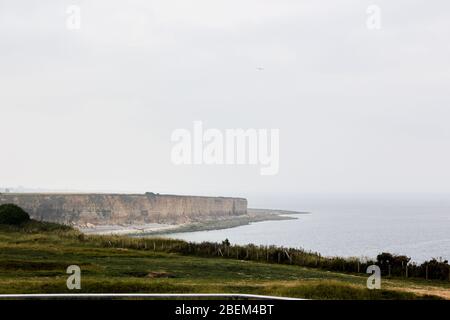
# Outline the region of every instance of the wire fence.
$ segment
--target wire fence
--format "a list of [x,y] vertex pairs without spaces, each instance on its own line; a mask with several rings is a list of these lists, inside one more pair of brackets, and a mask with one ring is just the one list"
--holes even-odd
[[285,264],[348,273],[366,273],[367,267],[371,265],[379,265],[383,276],[392,277],[419,278],[450,281],[450,266],[446,260],[438,259],[432,259],[419,264],[410,261],[409,257],[387,253],[380,253],[375,260],[367,260],[358,258],[324,257],[318,253],[301,249],[272,246],[240,245],[232,245],[226,240],[221,243],[206,242],[198,243],[188,242],[180,240],[160,238],[134,238],[119,236],[91,236],[79,235],[80,240],[94,242],[103,247],[136,249],[141,250],[148,250],[159,252],[176,253],[186,255],[204,257],[214,257],[279,264]]

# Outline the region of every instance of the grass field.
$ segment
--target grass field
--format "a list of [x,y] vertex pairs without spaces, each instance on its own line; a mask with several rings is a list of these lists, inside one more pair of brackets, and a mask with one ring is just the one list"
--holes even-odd
[[[411,279],[382,279],[382,290],[367,290],[366,285],[367,276],[332,272],[295,266],[219,258],[206,258],[163,252],[151,249],[107,248],[100,245],[98,240],[101,236],[85,237],[73,230],[55,225],[30,222],[21,228],[0,226],[0,293],[138,293],[245,293],[317,299],[411,299],[450,298],[450,282],[417,280]],[[76,264],[80,266],[82,271],[82,290],[67,290],[66,285],[67,276],[66,267]]]

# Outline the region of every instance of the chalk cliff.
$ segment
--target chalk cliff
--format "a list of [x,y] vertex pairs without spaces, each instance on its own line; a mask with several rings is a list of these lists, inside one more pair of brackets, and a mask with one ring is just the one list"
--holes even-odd
[[17,194],[2,193],[0,197],[0,204],[11,203],[18,205],[27,211],[33,219],[60,223],[81,225],[90,224],[100,225],[123,224],[168,223],[168,224],[183,223],[230,216],[243,215],[247,213],[247,200],[242,198],[214,197],[163,195],[151,193],[141,194]]

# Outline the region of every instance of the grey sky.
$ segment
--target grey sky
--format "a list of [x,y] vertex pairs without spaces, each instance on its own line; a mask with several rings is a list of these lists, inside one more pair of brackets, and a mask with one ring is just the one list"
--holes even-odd
[[[59,189],[150,191],[170,193],[253,196],[270,193],[327,192],[450,192],[450,93],[450,3],[446,1],[366,1],[356,0],[334,1],[227,0],[159,1],[22,1],[0,0],[0,106],[2,149],[0,160],[0,186],[23,186]],[[170,162],[171,132],[178,128],[192,129],[193,120],[202,120],[206,128],[280,128],[280,173],[275,176],[260,176],[258,166],[175,166]],[[72,3],[81,7],[81,30],[66,29],[66,7]],[[382,9],[382,30],[368,30],[366,9],[373,3]]]

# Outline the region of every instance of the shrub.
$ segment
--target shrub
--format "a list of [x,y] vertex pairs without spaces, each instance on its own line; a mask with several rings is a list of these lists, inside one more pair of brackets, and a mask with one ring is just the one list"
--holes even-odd
[[18,206],[13,204],[2,204],[4,205],[0,205],[0,224],[13,225],[19,225],[30,220],[28,213]]
[[450,265],[448,264],[448,260],[436,259],[434,258],[429,261],[425,261],[424,263],[419,266],[420,272],[422,277],[426,277],[429,279],[436,279],[445,280],[450,279]]

